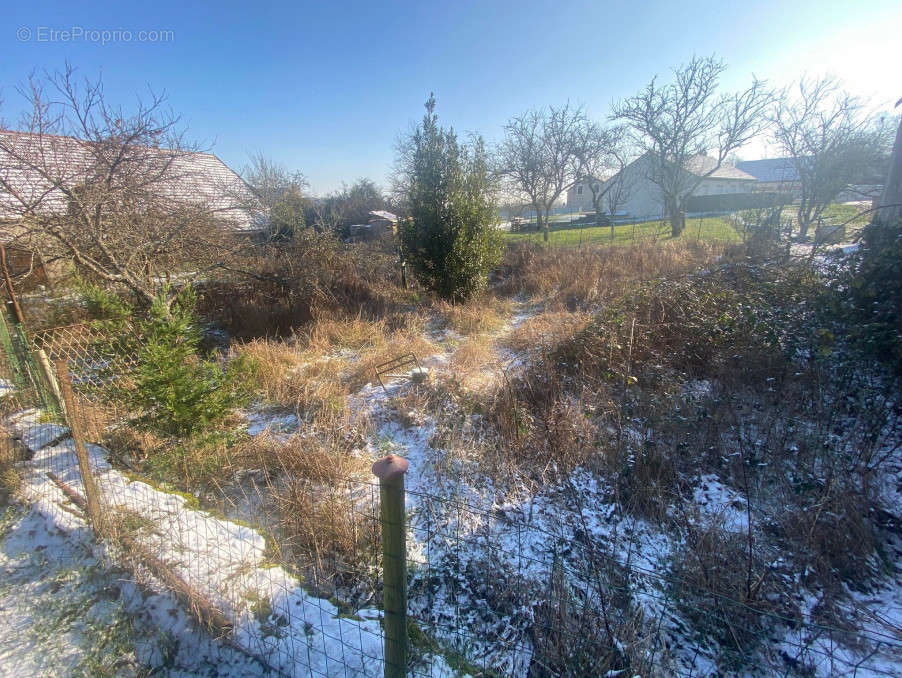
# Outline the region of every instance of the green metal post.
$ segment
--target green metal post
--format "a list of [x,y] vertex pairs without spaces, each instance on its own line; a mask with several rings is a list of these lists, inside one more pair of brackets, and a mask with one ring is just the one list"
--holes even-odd
[[406,554],[404,475],[408,468],[408,461],[396,455],[389,455],[373,464],[372,471],[380,479],[380,514],[382,529],[383,563],[384,651],[384,678],[406,678],[408,650]]
[[7,358],[10,366],[11,374],[17,388],[23,389],[29,387],[29,381],[26,369],[20,360],[20,356],[13,342],[12,334],[11,334],[4,309],[0,307],[0,343]]

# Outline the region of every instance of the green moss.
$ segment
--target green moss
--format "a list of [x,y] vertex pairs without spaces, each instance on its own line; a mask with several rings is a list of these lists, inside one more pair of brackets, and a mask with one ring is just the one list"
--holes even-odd
[[499,675],[492,671],[481,668],[473,664],[460,652],[454,649],[441,647],[434,637],[422,630],[415,620],[408,619],[407,623],[408,639],[414,654],[424,655],[429,654],[441,656],[457,676],[482,676],[486,678],[490,678]]

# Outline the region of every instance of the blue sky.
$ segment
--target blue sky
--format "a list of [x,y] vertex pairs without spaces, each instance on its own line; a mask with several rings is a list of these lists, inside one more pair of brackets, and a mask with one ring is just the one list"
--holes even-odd
[[[635,92],[655,74],[662,75],[694,54],[718,54],[730,65],[723,85],[741,87],[753,73],[782,84],[799,75],[830,72],[844,79],[849,89],[884,105],[902,96],[902,73],[898,34],[902,24],[902,3],[896,1],[766,0],[755,2],[641,2],[446,0],[254,3],[221,0],[202,8],[185,1],[158,0],[149,4],[69,2],[19,2],[6,7],[0,34],[0,120],[15,125],[22,106],[16,88],[32,70],[59,69],[67,59],[86,76],[102,74],[108,95],[125,102],[148,85],[167,92],[172,108],[184,118],[191,138],[207,144],[230,165],[239,170],[252,152],[261,151],[290,168],[303,170],[318,194],[365,175],[383,184],[393,159],[395,138],[421,116],[426,95],[435,90],[441,122],[462,131],[479,131],[490,141],[499,139],[504,121],[530,107],[570,102],[584,105],[599,120],[608,114],[611,101]],[[103,45],[100,30],[133,32],[132,41],[115,40]],[[171,31],[167,40],[139,42],[134,36],[140,31]],[[50,32],[82,28],[84,37],[64,39]],[[767,152],[759,143],[741,155],[752,158]]]

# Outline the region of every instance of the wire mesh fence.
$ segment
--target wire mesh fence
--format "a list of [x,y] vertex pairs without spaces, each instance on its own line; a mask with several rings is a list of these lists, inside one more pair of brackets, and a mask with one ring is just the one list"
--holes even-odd
[[[192,483],[195,460],[186,441],[159,439],[145,425],[147,415],[129,397],[140,360],[135,327],[92,323],[41,330],[29,337],[12,326],[0,357],[3,474],[15,473],[19,495],[64,534],[92,530],[110,561],[129,570],[144,585],[169,591],[208,633],[260,659],[279,676],[364,676],[387,675],[555,676],[698,675],[700,666],[721,674],[753,665],[762,673],[849,675],[892,675],[902,656],[902,631],[843,628],[753,596],[727,595],[700,579],[630,555],[635,533],[627,532],[606,543],[595,538],[576,496],[561,497],[575,509],[562,515],[525,516],[509,508],[479,506],[415,486],[407,488],[401,542],[385,540],[384,490],[375,478],[314,458],[301,437],[271,432],[244,446],[222,445],[214,460],[219,472],[204,484]],[[383,604],[394,595],[402,601],[406,666],[392,666],[397,630]],[[402,586],[394,583],[386,560],[401,555]],[[706,632],[684,628],[693,618],[704,617]],[[695,649],[689,653],[679,640],[695,636]],[[728,561],[714,566],[734,570],[742,564]]]

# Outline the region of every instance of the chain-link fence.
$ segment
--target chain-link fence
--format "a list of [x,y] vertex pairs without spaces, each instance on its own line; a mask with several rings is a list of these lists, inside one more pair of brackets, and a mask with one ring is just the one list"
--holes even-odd
[[[140,583],[172,592],[201,627],[261,660],[277,674],[295,676],[595,676],[696,674],[702,665],[720,673],[751,666],[764,673],[850,675],[866,669],[870,675],[891,675],[902,659],[902,637],[889,626],[853,630],[804,618],[791,608],[757,598],[722,595],[688,572],[673,573],[660,561],[632,555],[642,536],[641,522],[609,518],[624,528],[600,542],[596,515],[582,509],[588,498],[570,486],[557,489],[565,514],[539,504],[486,507],[426,490],[419,482],[403,487],[403,469],[379,480],[308,448],[304,436],[286,436],[273,429],[243,445],[207,443],[204,459],[195,456],[189,442],[157,437],[145,424],[148,415],[129,398],[139,360],[135,329],[127,324],[91,323],[42,330],[31,336],[8,316],[1,327],[0,375],[4,487],[13,490],[64,534],[92,529],[110,561],[129,569]],[[684,628],[692,618],[704,617],[707,634]],[[199,466],[212,461],[217,470],[198,481]],[[741,562],[711,562],[710,567],[734,571]],[[696,647],[690,652],[678,643],[695,633]]]

